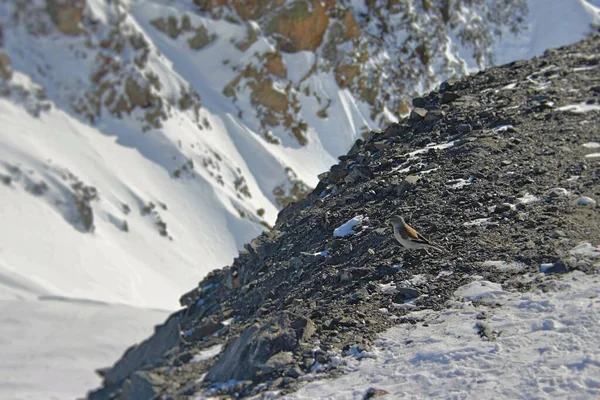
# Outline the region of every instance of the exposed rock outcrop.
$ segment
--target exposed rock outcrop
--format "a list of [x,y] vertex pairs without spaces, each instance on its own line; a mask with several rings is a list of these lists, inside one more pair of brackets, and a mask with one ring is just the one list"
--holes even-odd
[[329,22],[329,18],[319,0],[313,0],[311,4],[304,0],[295,0],[288,8],[284,8],[271,19],[267,26],[267,33],[277,35],[273,36],[279,41],[279,47],[282,51],[291,52],[296,52],[306,50],[315,52],[321,43]]
[[83,20],[83,12],[86,4],[85,0],[47,0],[46,2],[48,11],[58,30],[67,35],[79,35],[82,31],[81,24]]

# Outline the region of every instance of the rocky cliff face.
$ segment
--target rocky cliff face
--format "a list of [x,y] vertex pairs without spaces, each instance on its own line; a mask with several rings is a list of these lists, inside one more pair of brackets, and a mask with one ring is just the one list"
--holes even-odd
[[[371,131],[331,168],[308,198],[283,208],[273,229],[251,241],[229,267],[211,272],[196,288],[181,297],[182,310],[172,315],[149,340],[127,351],[113,367],[103,371],[104,386],[89,394],[90,399],[192,398],[213,395],[244,397],[276,388],[281,394],[294,390],[303,380],[336,375],[345,357],[363,357],[383,330],[394,325],[419,322],[403,316],[410,310],[444,309],[449,301],[465,301],[454,290],[478,278],[501,284],[506,289],[523,292],[555,286],[562,273],[575,269],[596,274],[600,268],[600,259],[571,250],[582,242],[600,242],[600,215],[596,206],[600,195],[600,155],[597,150],[600,121],[600,34],[574,45],[547,51],[543,57],[493,68],[460,80],[447,80],[438,89],[411,101],[415,107],[410,116],[379,131]],[[436,243],[449,249],[448,253],[405,252],[393,238],[388,221],[393,214],[408,215],[413,226]],[[277,2],[260,2],[239,10],[225,2],[210,2],[243,18],[264,8],[279,6]],[[318,7],[297,12],[318,26]],[[311,46],[311,41],[299,42],[279,32],[290,46]],[[351,219],[352,230],[339,229]],[[493,335],[482,328],[481,335]]]
[[[348,90],[358,99],[368,105],[370,118],[380,124],[392,122],[400,115],[406,114],[410,108],[410,98],[420,91],[427,90],[443,76],[464,74],[467,70],[467,60],[450,56],[461,47],[469,49],[468,53],[480,68],[494,61],[490,46],[502,31],[518,33],[528,12],[526,1],[463,2],[435,1],[366,1],[362,7],[351,1],[256,1],[247,2],[194,0],[200,9],[212,18],[230,20],[247,25],[247,35],[237,46],[244,51],[264,39],[276,45],[245,65],[236,66],[241,72],[226,88],[228,95],[235,99],[237,93],[250,87],[252,103],[261,119],[261,129],[268,139],[268,130],[280,125],[292,131],[301,146],[306,144],[307,119],[299,114],[298,104],[302,93],[320,103],[319,116],[325,118],[331,102],[305,84],[325,73],[332,72],[339,87]],[[299,53],[305,51],[312,53],[313,64],[297,83],[287,75],[285,65],[281,63],[282,55]],[[271,87],[277,81],[284,90],[279,91]],[[294,63],[290,58],[285,57],[288,64]],[[366,134],[368,125],[360,128]]]
[[[222,66],[229,78],[214,85],[235,107],[240,119],[268,143],[288,147],[307,146],[314,141],[310,133],[340,113],[334,91],[348,89],[364,115],[347,117],[357,120],[356,135],[366,135],[371,127],[389,124],[410,110],[410,98],[445,77],[467,73],[467,65],[482,67],[492,63],[491,43],[503,32],[519,32],[527,12],[526,0],[466,1],[367,1],[362,7],[351,2],[293,0],[253,1],[248,2],[195,0],[178,8],[149,3],[147,8],[155,10],[140,17],[131,13],[132,8],[143,7],[142,3],[117,1],[101,7],[92,0],[48,0],[44,5],[19,0],[7,12],[13,20],[7,24],[11,29],[17,26],[32,37],[53,36],[56,31],[67,38],[81,69],[86,69],[89,78],[74,85],[64,82],[69,88],[62,96],[72,111],[92,124],[105,120],[107,116],[134,121],[143,131],[163,129],[165,121],[176,119],[178,112],[187,114],[199,131],[210,130],[210,123],[201,110],[200,96],[203,89],[176,76],[164,76],[164,68],[157,67],[162,56],[142,25],[149,24],[166,37],[154,40],[182,41],[186,52],[211,57],[202,50],[223,40],[236,49],[231,58],[222,58]],[[278,181],[265,192],[277,208],[298,200],[309,192],[312,179],[299,175],[292,165],[282,165]],[[10,81],[10,54],[0,49],[0,77]],[[37,71],[47,77],[50,68],[58,68],[51,62],[42,62]],[[241,35],[223,35],[222,27],[229,24]],[[235,180],[248,178],[240,175],[228,183],[225,177],[214,174],[217,181],[235,185]],[[205,170],[222,163],[217,157],[209,157]],[[192,167],[184,163],[172,173],[178,176]]]

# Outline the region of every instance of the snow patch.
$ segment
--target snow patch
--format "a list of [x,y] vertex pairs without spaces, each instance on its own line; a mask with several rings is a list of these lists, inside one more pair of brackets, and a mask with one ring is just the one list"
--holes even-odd
[[194,356],[190,361],[192,363],[198,363],[209,360],[210,359],[215,357],[219,354],[221,353],[223,346],[222,344],[218,344],[211,347],[207,349],[203,350]]
[[[334,400],[361,399],[370,386],[390,392],[385,398],[412,398],[445,399],[449,397],[468,398],[480,398],[483,393],[492,393],[495,399],[534,398],[598,398],[600,394],[599,376],[600,300],[600,276],[573,272],[563,276],[560,290],[525,294],[502,292],[501,307],[458,302],[456,307],[437,312],[431,311],[409,313],[405,316],[425,320],[427,324],[405,324],[392,328],[383,334],[376,349],[377,358],[363,360],[350,372],[338,378],[311,382],[295,393],[284,396],[286,400],[322,398]],[[478,326],[499,334],[492,340],[480,337]],[[484,310],[487,318],[476,319]]]
[[586,258],[592,259],[593,260],[600,259],[600,246],[594,246],[588,242],[583,242],[578,245],[572,249],[571,249],[569,253],[574,256],[580,256]]
[[600,148],[600,142],[586,142],[588,143],[584,143],[582,146],[586,148],[597,149],[595,148]]
[[497,260],[498,261],[492,260],[482,262],[482,266],[492,267],[498,270],[505,271],[519,271],[524,269],[527,267],[525,264],[517,262],[509,262]]
[[583,113],[595,111],[600,111],[600,105],[596,104],[578,103],[580,104],[572,104],[557,108],[558,111],[566,111],[574,113]]
[[449,188],[454,189],[460,189],[473,183],[473,177],[472,175],[467,179],[462,179],[462,178],[450,180],[445,183],[450,186],[449,187]]
[[539,201],[540,199],[537,197],[529,193],[526,193],[525,195],[519,198],[517,198],[517,201],[522,204],[531,204]]
[[333,236],[338,237],[344,237],[355,233],[353,229],[356,225],[357,226],[361,225],[364,219],[364,215],[357,215],[340,226],[333,231]]
[[463,226],[467,227],[470,226],[481,226],[488,225],[490,222],[491,218],[487,217],[489,218],[480,218],[470,221],[463,223]]
[[454,292],[454,296],[459,299],[463,298],[469,300],[476,300],[488,298],[494,298],[504,293],[500,284],[487,281],[483,280],[478,280],[470,283],[459,288]]

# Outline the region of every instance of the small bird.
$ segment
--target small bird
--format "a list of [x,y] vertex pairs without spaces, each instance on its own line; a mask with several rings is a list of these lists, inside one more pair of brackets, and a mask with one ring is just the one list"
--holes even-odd
[[415,250],[424,249],[427,253],[427,249],[430,248],[443,252],[447,252],[447,250],[434,246],[424,237],[413,228],[407,224],[401,216],[394,215],[391,219],[394,235],[397,241],[404,247],[410,250]]

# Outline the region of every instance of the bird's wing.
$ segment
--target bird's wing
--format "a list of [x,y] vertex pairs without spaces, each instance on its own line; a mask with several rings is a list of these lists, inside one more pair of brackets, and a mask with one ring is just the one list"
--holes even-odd
[[426,244],[430,245],[430,244],[429,240],[428,240],[414,229],[407,224],[404,226],[409,237],[405,238],[414,242]]

